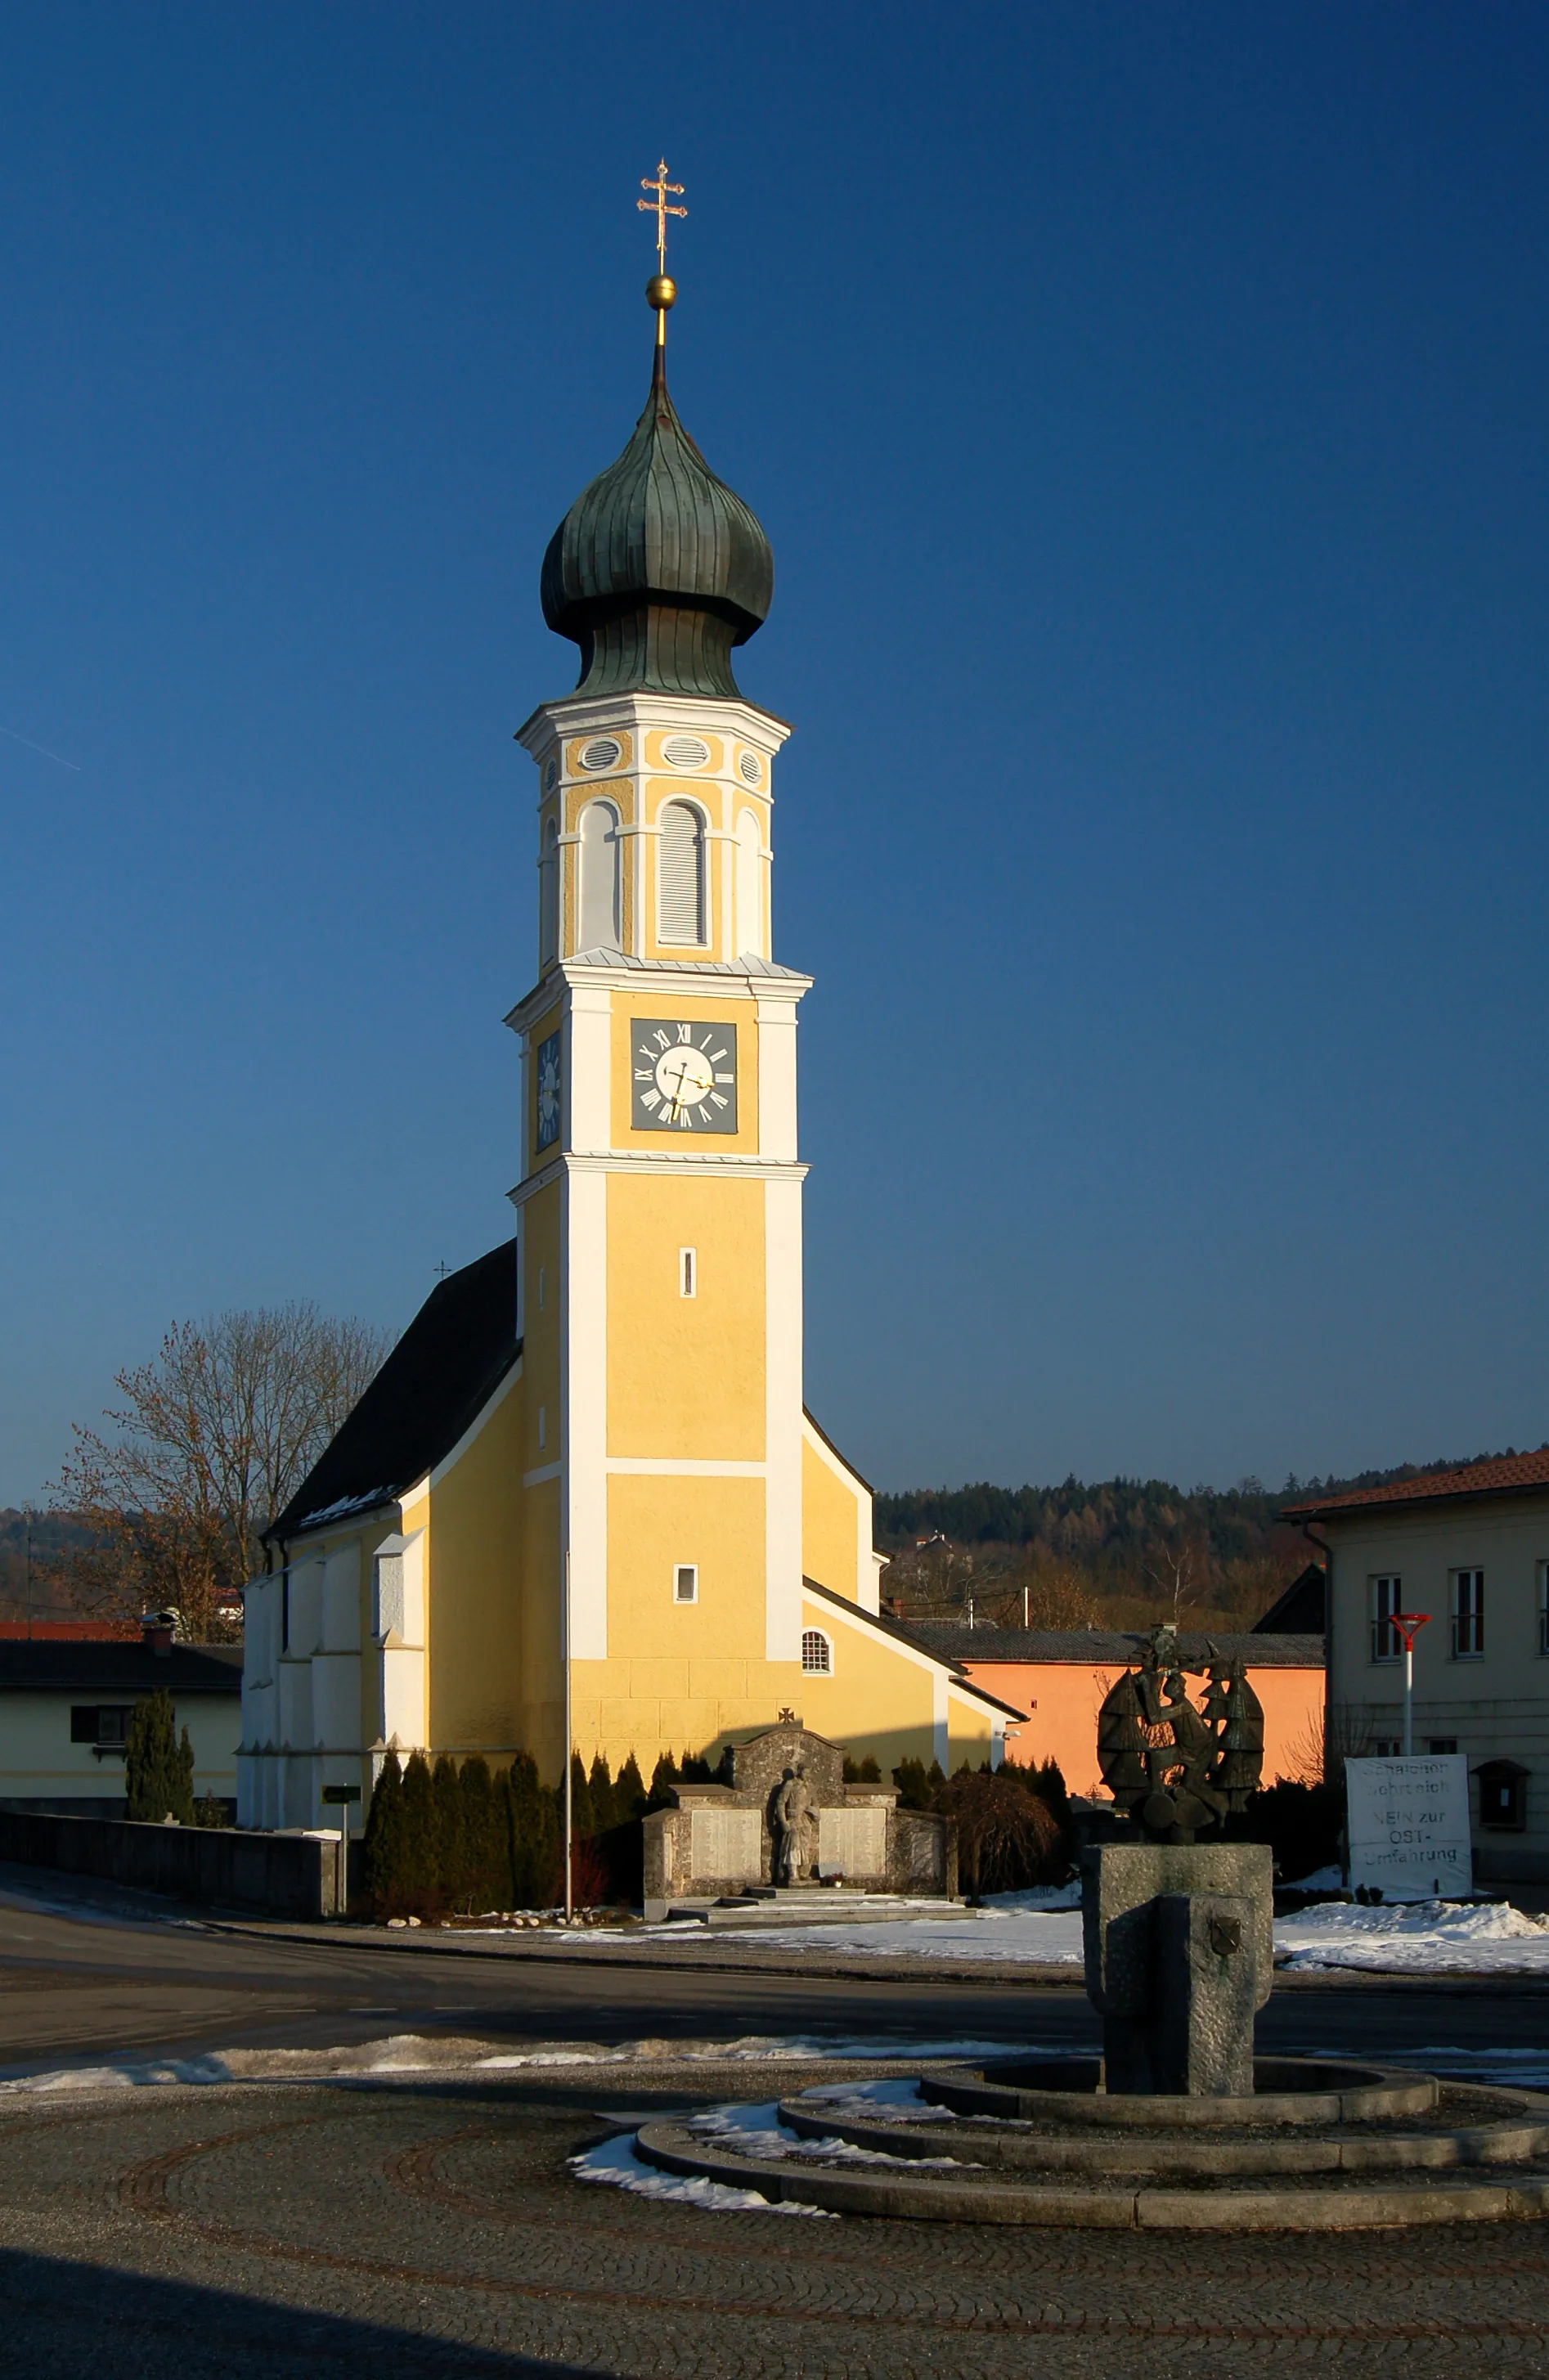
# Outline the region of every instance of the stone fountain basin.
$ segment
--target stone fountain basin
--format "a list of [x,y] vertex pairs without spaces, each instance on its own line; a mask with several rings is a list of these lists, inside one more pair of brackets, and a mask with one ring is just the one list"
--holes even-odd
[[777,2114],[789,2147],[744,2154],[734,2140],[672,2120],[647,2124],[635,2138],[640,2159],[672,2174],[698,2177],[841,2215],[1032,2226],[1233,2231],[1337,2229],[1549,2216],[1549,2094],[1440,2082],[1434,2076],[1328,2060],[1257,2060],[1253,2096],[1213,2099],[1106,2095],[1099,2061],[1023,2057],[927,2070],[917,2080],[930,2113],[890,2119],[886,2109],[806,2097],[782,2102]]

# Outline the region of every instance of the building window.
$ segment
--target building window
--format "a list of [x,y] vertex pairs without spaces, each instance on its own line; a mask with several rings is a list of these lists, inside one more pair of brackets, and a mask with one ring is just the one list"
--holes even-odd
[[1480,1826],[1499,1830],[1522,1831],[1526,1827],[1526,1803],[1525,1789],[1529,1772],[1521,1765],[1506,1757],[1482,1763],[1475,1772],[1480,1786]]
[[705,941],[705,832],[699,813],[684,801],[667,803],[661,813],[659,841],[659,940],[666,944],[702,945]]
[[1470,1658],[1481,1657],[1484,1650],[1483,1593],[1484,1580],[1482,1569],[1457,1570],[1453,1574],[1452,1647],[1454,1658]]
[[1539,1650],[1541,1655],[1549,1655],[1549,1562],[1540,1562],[1538,1571],[1539,1630]]
[[696,1297],[696,1251],[692,1247],[680,1248],[680,1295],[685,1298]]
[[580,884],[578,948],[619,948],[621,932],[619,815],[611,804],[599,800],[587,805],[580,821]]
[[831,1643],[824,1632],[810,1628],[802,1633],[802,1671],[807,1675],[828,1675],[832,1673]]
[[697,1565],[679,1564],[674,1567],[674,1601],[679,1604],[695,1604],[697,1600],[698,1577]]
[[1458,1749],[1458,1740],[1455,1738],[1428,1738],[1427,1746],[1428,1753],[1433,1755],[1455,1755]]
[[1400,1739],[1377,1738],[1374,1740],[1372,1756],[1381,1758],[1397,1758],[1401,1756],[1402,1748]]
[[89,1743],[105,1749],[122,1749],[126,1742],[131,1706],[72,1706],[70,1712],[70,1742]]
[[1372,1658],[1374,1661],[1398,1660],[1402,1651],[1401,1641],[1390,1623],[1392,1616],[1402,1609],[1402,1579],[1398,1574],[1381,1574],[1372,1578]]

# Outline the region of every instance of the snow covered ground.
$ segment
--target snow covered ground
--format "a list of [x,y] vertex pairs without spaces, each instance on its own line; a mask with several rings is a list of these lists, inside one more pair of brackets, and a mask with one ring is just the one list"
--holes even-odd
[[1320,1904],[1275,1924],[1277,1964],[1289,1969],[1343,1968],[1389,1973],[1486,1974],[1549,1974],[1549,1925],[1502,1903],[1475,1904],[1421,1901],[1399,1905],[1367,1907],[1333,1902]]
[[[1390,1973],[1549,1974],[1549,1925],[1502,1903],[1462,1904],[1424,1901],[1373,1907],[1329,1901],[1276,1922],[1277,1964],[1284,1970],[1344,1967]],[[1080,1969],[1083,1957],[1078,1887],[1064,1887],[992,1897],[979,1912],[947,1918],[759,1930],[756,1941],[772,1948],[1006,1964],[1031,1963]],[[709,1931],[682,1922],[647,1930],[654,1937],[710,1943]],[[713,1937],[719,1949],[729,1937]]]

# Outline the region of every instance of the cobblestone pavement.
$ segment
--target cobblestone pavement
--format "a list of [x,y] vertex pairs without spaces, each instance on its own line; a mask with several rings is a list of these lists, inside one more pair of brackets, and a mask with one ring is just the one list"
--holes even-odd
[[[569,2373],[901,2380],[948,2372],[957,2380],[1301,2370],[1330,2362],[1348,2374],[1542,2374],[1549,2369],[1549,2226],[1510,2225],[1299,2240],[1278,2235],[1200,2240],[703,2212],[574,2181],[564,2158],[618,2126],[617,2116],[753,2095],[763,2086],[748,2069],[657,2069],[651,2094],[611,2098],[607,2080],[506,2087],[485,2080],[367,2088],[248,2086],[133,2093],[8,2109],[0,2119],[0,2369],[35,2375],[262,2375]],[[854,2068],[782,2066],[786,2091]]]

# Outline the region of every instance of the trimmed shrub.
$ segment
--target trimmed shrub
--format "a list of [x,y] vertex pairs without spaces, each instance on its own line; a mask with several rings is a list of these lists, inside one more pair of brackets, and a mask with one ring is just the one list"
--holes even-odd
[[509,1861],[506,1846],[504,1815],[486,1759],[477,1753],[465,1760],[458,1773],[466,1907],[479,1912],[506,1908],[509,1904]]
[[447,1905],[456,1911],[466,1910],[468,1904],[469,1865],[466,1855],[463,1802],[456,1767],[450,1756],[442,1753],[436,1760],[431,1781],[434,1815],[436,1884]]
[[1265,1843],[1272,1849],[1277,1882],[1294,1883],[1324,1867],[1340,1864],[1342,1854],[1341,1834],[1346,1817],[1344,1785],[1280,1780],[1251,1796],[1243,1812],[1228,1818],[1224,1831],[1228,1839]]
[[186,1726],[178,1742],[172,1697],[164,1688],[137,1703],[129,1719],[126,1742],[126,1784],[128,1819],[152,1823],[162,1823],[169,1815],[183,1825],[194,1824],[193,1780],[194,1757]]
[[594,1755],[588,1778],[588,1788],[591,1805],[591,1825],[587,1832],[600,1834],[610,1829],[617,1821],[618,1814],[615,1804],[615,1792],[607,1758],[599,1752]]
[[512,1879],[512,1906],[526,1908],[552,1907],[563,1893],[563,1880],[560,1875],[558,1795],[544,1790],[533,1757],[521,1752],[502,1777],[508,1858]]
[[614,1785],[615,1815],[617,1820],[638,1819],[644,1815],[647,1808],[656,1805],[648,1800],[635,1755],[632,1749],[622,1767]]
[[842,1767],[842,1781],[848,1784],[880,1784],[882,1780],[880,1768],[875,1757],[867,1755],[858,1765],[846,1755]]
[[404,1839],[402,1854],[404,1888],[407,1913],[429,1914],[439,1911],[443,1896],[439,1871],[439,1838],[438,1815],[430,1768],[422,1751],[413,1751],[404,1774],[403,1792]]
[[1061,1880],[1068,1865],[1058,1822],[1048,1805],[1019,1778],[1004,1773],[973,1772],[964,1768],[937,1793],[935,1806],[956,1822],[961,1888],[973,1895],[1016,1890]]
[[389,1752],[373,1790],[363,1837],[362,1860],[363,1892],[372,1915],[379,1921],[405,1912],[403,1905],[403,1852],[405,1838],[402,1770],[396,1752]]

